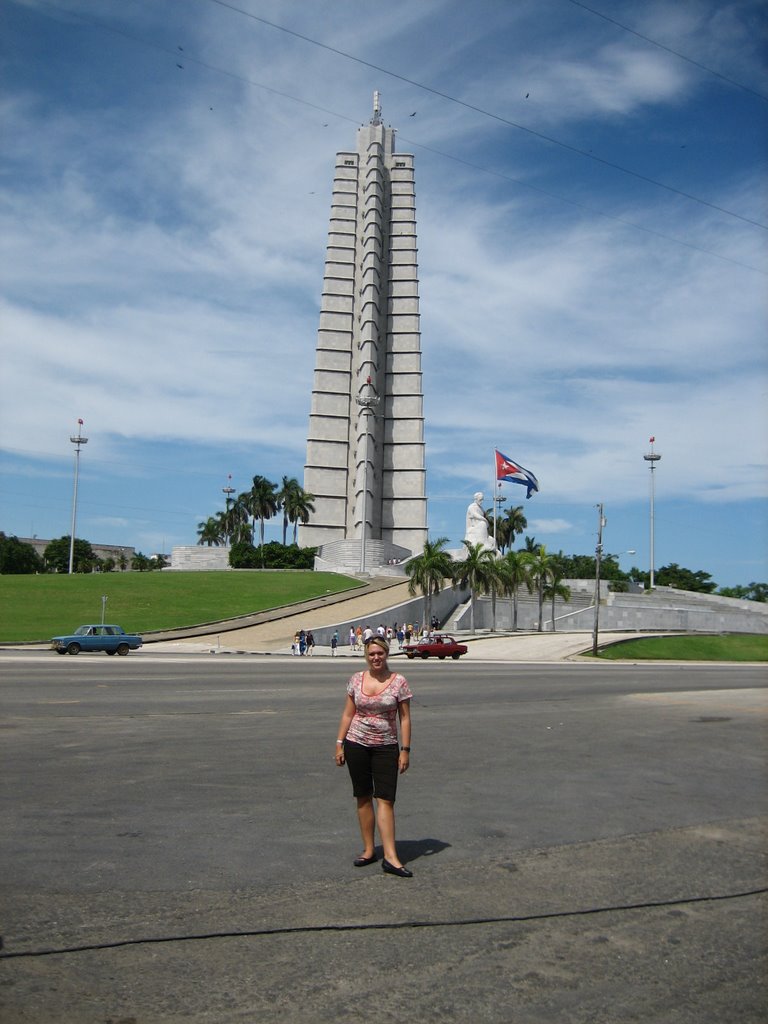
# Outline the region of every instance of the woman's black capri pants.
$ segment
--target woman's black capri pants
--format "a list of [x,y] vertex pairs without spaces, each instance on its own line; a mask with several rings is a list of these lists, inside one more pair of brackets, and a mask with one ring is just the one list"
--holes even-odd
[[364,746],[345,739],[344,748],[345,759],[353,785],[353,795],[358,798],[373,796],[394,803],[396,794],[399,764],[399,746],[395,744],[375,747]]

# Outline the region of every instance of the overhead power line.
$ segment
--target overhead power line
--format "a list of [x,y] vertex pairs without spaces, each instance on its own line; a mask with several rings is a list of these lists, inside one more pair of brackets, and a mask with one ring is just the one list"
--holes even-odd
[[719,206],[704,199],[597,155],[475,105],[344,51],[247,11],[224,0],[208,0],[213,4],[229,10],[308,43],[381,73],[488,118],[601,164],[733,218],[768,231],[767,225]]
[[[596,216],[619,223],[623,226],[713,257],[733,265],[765,275],[765,271],[758,267],[722,254],[710,249],[634,222],[536,185],[499,170],[493,169],[419,142],[401,134],[399,139],[410,146],[452,161],[479,172],[517,185]],[[359,117],[354,117],[275,88],[222,67],[193,56],[185,50],[184,57],[185,63],[197,66],[324,114],[357,126],[360,122]],[[93,20],[79,13],[67,11],[78,20],[175,58],[178,54],[177,49],[163,44],[134,35],[128,31]],[[43,4],[53,10],[62,11],[56,6]]]
[[768,102],[768,96],[709,67],[664,44],[641,33],[605,14],[583,3],[579,0],[567,0],[572,4],[614,25],[644,41],[675,56],[684,61],[722,80],[763,100]]

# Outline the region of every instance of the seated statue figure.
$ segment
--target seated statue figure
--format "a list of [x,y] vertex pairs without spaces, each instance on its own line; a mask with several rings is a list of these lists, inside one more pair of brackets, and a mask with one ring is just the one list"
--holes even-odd
[[483,493],[477,492],[472,503],[468,506],[466,514],[466,527],[464,540],[471,544],[481,544],[485,550],[495,550],[493,539],[489,537],[488,524],[482,505]]

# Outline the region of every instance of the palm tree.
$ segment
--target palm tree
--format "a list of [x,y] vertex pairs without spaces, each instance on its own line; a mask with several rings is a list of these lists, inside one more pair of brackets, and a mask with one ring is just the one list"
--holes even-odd
[[224,517],[229,544],[236,544],[240,543],[251,544],[253,539],[253,530],[249,520],[250,514],[247,498],[249,492],[244,492],[232,505],[228,507]]
[[248,543],[251,539],[251,530],[249,524],[249,509],[247,500],[248,492],[244,492],[235,501],[227,500],[225,510],[216,514],[221,525],[221,529],[225,542],[230,545],[243,541]]
[[424,598],[424,623],[431,627],[431,618],[432,596],[440,592],[444,579],[453,579],[454,564],[451,555],[443,549],[449,538],[441,537],[434,541],[427,540],[421,554],[411,559],[405,568],[410,578],[408,589],[413,596],[419,588]]
[[464,546],[468,549],[466,558],[454,564],[454,579],[460,586],[469,586],[471,597],[470,603],[471,621],[471,631],[475,633],[475,598],[477,593],[487,593],[493,585],[497,577],[494,553],[479,543],[474,544],[464,540]]
[[503,526],[503,535],[505,538],[505,543],[504,547],[513,545],[517,536],[523,534],[528,525],[526,517],[523,511],[523,506],[515,506],[507,509],[505,515],[502,520]]
[[290,511],[293,498],[297,491],[301,489],[298,480],[294,477],[290,478],[283,474],[281,487],[277,495],[278,507],[282,509],[282,540],[283,546],[286,546],[287,531],[290,518],[289,511]]
[[497,564],[502,592],[506,595],[511,597],[512,605],[512,631],[518,631],[518,592],[520,585],[525,585],[530,593],[532,589],[532,585],[529,570],[530,559],[527,552],[518,552],[511,550],[500,559]]
[[536,554],[540,546],[537,543],[534,537],[526,535],[524,539],[525,545],[525,551],[532,554]]
[[304,526],[309,522],[310,516],[315,511],[314,502],[314,495],[304,490],[294,479],[292,483],[296,486],[291,487],[283,501],[284,519],[284,539],[285,537],[285,520],[293,524],[293,543],[297,544],[297,529],[300,521]]
[[544,588],[544,598],[551,598],[552,606],[552,632],[556,631],[555,608],[555,601],[557,596],[566,602],[570,600],[571,594],[570,588],[562,582],[563,578],[557,568],[553,566],[550,577]]
[[208,517],[208,519],[199,523],[197,528],[198,538],[198,545],[219,546],[222,540],[221,525],[215,517]]
[[546,553],[545,545],[539,545],[537,552],[529,554],[529,569],[532,580],[536,586],[538,597],[538,631],[543,633],[543,609],[544,589],[554,570],[553,558]]
[[[509,543],[509,536],[508,527],[506,521],[503,517],[497,517],[495,538],[498,551],[504,553]],[[492,513],[492,509],[487,511]],[[491,525],[491,534],[493,529]]]
[[253,481],[251,489],[240,496],[238,500],[253,519],[253,527],[252,536],[255,531],[255,522],[258,518],[260,525],[260,546],[263,550],[264,540],[264,521],[271,518],[276,514],[278,507],[278,497],[276,491],[277,485],[261,475],[255,475]]

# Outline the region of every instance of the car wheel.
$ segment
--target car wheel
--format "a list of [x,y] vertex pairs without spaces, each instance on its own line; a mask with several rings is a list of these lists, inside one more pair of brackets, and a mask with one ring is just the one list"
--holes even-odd
[[117,648],[117,654],[121,656],[126,656],[129,652],[129,645],[126,643],[120,643]]
[[427,651],[423,651],[421,655],[422,659],[425,660],[429,657],[429,653]]
[[413,660],[414,656],[412,653],[407,653],[406,656],[408,659],[409,660]]
[[453,660],[458,660],[460,656],[460,654],[459,653],[455,653],[451,655],[451,656]]
[[74,656],[80,653],[81,648],[79,644],[75,642],[70,642],[67,647],[67,653]]
[[446,655],[439,655],[439,660],[445,660]]
[[108,655],[111,656],[115,655],[116,651],[114,649],[110,649],[106,651],[107,656]]
[[66,648],[56,648],[56,653],[60,655],[64,655],[67,653]]

